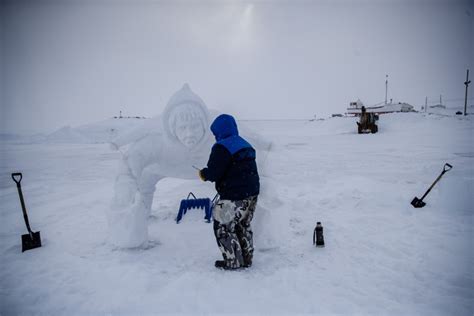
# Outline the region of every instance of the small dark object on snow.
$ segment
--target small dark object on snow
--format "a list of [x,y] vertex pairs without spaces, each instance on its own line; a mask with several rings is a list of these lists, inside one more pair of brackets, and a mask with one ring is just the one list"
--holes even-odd
[[[33,232],[30,227],[28,218],[25,205],[21,187],[22,173],[12,173],[12,180],[16,183],[17,187],[22,208],[24,218],[27,229],[29,233],[22,235],[22,252],[36,248],[41,247],[41,243],[40,232]],[[19,177],[18,181],[16,177]]]
[[434,182],[422,197],[421,199],[420,199],[416,197],[412,200],[411,204],[416,208],[420,208],[425,206],[426,204],[423,200],[428,194],[434,186],[441,178],[444,174],[445,173],[451,169],[452,169],[452,166],[450,164],[446,163],[443,168],[443,170],[436,180]]
[[324,247],[323,226],[322,228],[321,222],[317,222],[317,224],[314,230],[313,237],[313,245],[316,245],[316,247]]
[[464,114],[460,111],[457,111],[456,114],[457,115],[461,115]]

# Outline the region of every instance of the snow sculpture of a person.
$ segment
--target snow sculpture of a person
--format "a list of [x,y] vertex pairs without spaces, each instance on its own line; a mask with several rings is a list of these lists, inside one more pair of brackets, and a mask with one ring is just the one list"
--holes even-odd
[[172,177],[186,179],[196,179],[196,171],[192,166],[202,166],[206,164],[208,152],[213,143],[209,129],[209,125],[212,118],[206,106],[200,97],[193,93],[186,83],[182,89],[175,93],[171,98],[161,116],[151,119],[137,132],[132,132],[115,140],[114,145],[118,148],[128,144],[128,149],[123,155],[115,182],[114,188],[115,192],[111,207],[108,213],[109,234],[110,242],[119,247],[126,248],[139,247],[145,245],[148,240],[147,220],[150,214],[156,183],[164,177]]

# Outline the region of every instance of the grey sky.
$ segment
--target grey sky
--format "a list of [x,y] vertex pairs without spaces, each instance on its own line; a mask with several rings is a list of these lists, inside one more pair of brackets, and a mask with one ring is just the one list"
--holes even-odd
[[171,95],[186,82],[212,108],[231,113],[242,119],[263,118],[306,118],[344,112],[350,101],[360,99],[369,105],[383,101],[385,96],[385,75],[389,74],[389,98],[418,106],[423,104],[427,95],[431,102],[438,101],[440,93],[454,105],[463,104],[465,71],[470,67],[473,74],[474,1],[375,1],[172,1],[38,1],[3,1],[1,5],[1,132],[50,132],[64,125],[75,126],[104,119],[118,114],[121,109],[125,115],[152,116],[161,113]]

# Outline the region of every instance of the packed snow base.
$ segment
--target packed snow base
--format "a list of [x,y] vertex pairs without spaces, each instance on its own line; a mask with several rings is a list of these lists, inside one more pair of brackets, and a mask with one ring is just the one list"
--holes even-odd
[[[252,127],[273,142],[270,153],[259,163],[262,191],[253,224],[256,249],[252,268],[240,271],[224,271],[216,269],[213,264],[220,256],[210,224],[205,223],[203,210],[189,210],[179,225],[175,221],[180,201],[192,190],[198,197],[213,197],[213,184],[168,178],[158,183],[148,224],[150,240],[146,247],[133,250],[116,249],[107,242],[107,222],[105,214],[113,195],[113,185],[120,153],[112,150],[105,144],[25,144],[3,143],[1,147],[0,296],[0,314],[38,313],[47,314],[105,314],[172,313],[191,314],[214,313],[277,314],[470,315],[474,313],[473,194],[474,172],[473,126],[472,117],[429,115],[410,113],[385,115],[380,118],[378,134],[357,135],[355,118],[336,118],[323,121],[251,121],[238,123]],[[15,171],[23,172],[22,188],[33,231],[41,231],[43,247],[21,253],[21,235],[26,233],[16,187],[9,175]],[[445,162],[454,165],[425,199],[427,205],[419,210],[409,204],[415,196],[420,197],[440,173]],[[315,248],[312,244],[312,234],[317,220],[323,223],[326,248]]]

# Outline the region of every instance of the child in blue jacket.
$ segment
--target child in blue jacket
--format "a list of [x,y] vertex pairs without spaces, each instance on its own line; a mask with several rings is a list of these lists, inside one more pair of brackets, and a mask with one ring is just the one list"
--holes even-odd
[[250,224],[256,207],[259,190],[259,177],[256,162],[256,151],[246,140],[239,136],[236,121],[231,115],[223,114],[215,119],[211,126],[211,130],[217,142],[213,145],[207,167],[199,171],[201,180],[215,182],[216,189],[220,196],[213,210],[214,226],[214,232],[218,246],[222,253],[224,260],[215,261],[215,267],[232,270],[251,266],[253,255],[253,235]]

